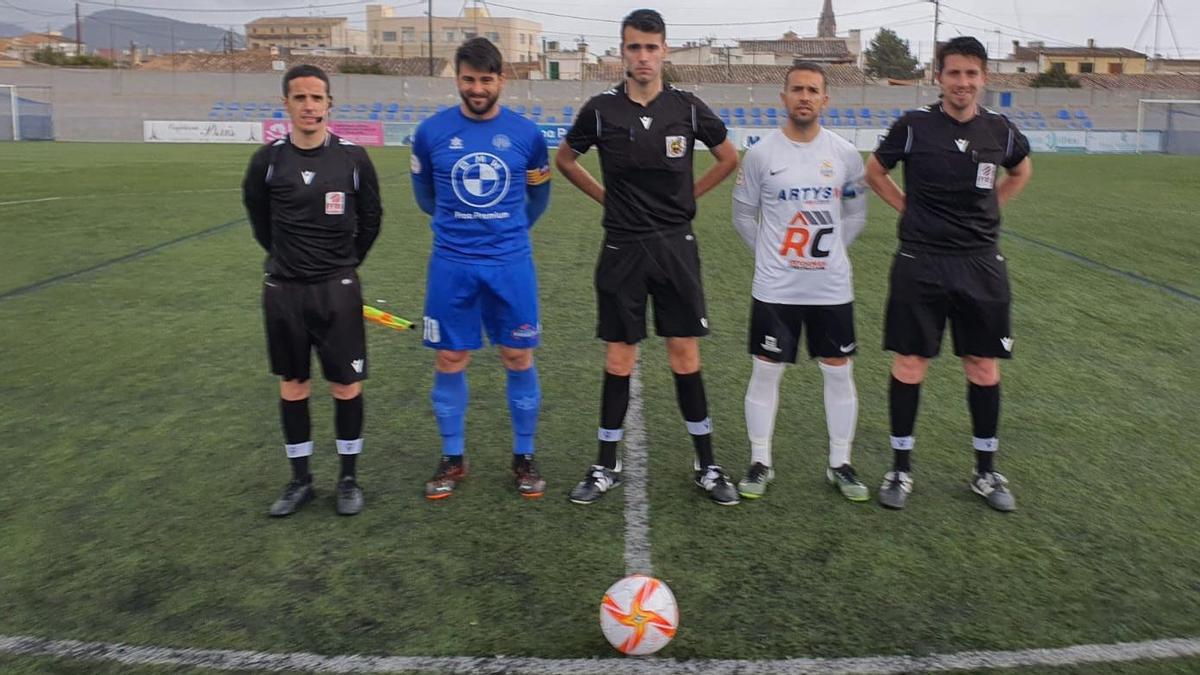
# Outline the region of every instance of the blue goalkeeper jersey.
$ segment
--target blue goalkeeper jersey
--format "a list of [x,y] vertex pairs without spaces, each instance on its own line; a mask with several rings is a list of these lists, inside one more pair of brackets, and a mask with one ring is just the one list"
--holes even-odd
[[458,106],[441,111],[420,124],[414,138],[411,170],[415,188],[432,185],[435,201],[431,225],[434,235],[434,254],[451,259],[478,263],[511,261],[530,254],[532,249],[528,231],[531,225],[526,212],[526,189],[546,183],[550,177],[548,151],[544,138],[534,123],[503,107],[495,118],[481,121],[466,117]]

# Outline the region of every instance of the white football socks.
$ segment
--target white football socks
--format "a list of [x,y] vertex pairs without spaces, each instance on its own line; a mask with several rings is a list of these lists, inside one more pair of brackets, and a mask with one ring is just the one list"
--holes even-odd
[[835,468],[850,463],[851,444],[854,438],[857,420],[858,402],[853,376],[853,363],[849,361],[844,365],[834,366],[819,362],[824,382],[824,403],[829,439],[829,466]]
[[771,443],[779,400],[779,389],[785,367],[783,363],[770,362],[757,358],[752,358],[753,366],[752,374],[744,400],[746,425],[751,446],[752,463],[761,463],[767,466],[771,465]]

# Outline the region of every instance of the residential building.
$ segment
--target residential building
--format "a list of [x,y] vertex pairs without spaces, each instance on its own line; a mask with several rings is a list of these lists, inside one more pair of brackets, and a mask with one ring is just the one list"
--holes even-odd
[[[484,6],[465,7],[461,17],[432,17],[432,51],[434,56],[452,59],[455,51],[465,40],[478,36],[486,37],[499,48],[506,62],[539,62],[542,50],[542,24],[522,18],[492,16]],[[396,16],[394,7],[372,4],[366,6],[368,50],[373,56],[412,57],[428,56],[430,52],[430,18],[422,15]]]
[[1099,74],[1145,74],[1147,70],[1147,55],[1127,48],[1096,47],[1094,39],[1088,39],[1086,46],[1068,47],[1047,47],[1041,42],[1032,42],[1026,47],[1015,47],[1014,59],[1024,61],[1035,60],[1038,64],[1037,72],[1048,72],[1056,70],[1073,75],[1094,73]]
[[338,52],[349,53],[352,49],[347,17],[264,17],[245,24],[246,45],[249,49],[308,50],[324,50],[328,52]]

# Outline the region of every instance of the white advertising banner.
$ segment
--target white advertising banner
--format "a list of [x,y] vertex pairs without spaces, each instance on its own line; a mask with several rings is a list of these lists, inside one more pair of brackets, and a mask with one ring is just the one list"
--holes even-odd
[[216,121],[143,121],[144,142],[187,143],[232,143],[263,144],[263,131],[261,122]]

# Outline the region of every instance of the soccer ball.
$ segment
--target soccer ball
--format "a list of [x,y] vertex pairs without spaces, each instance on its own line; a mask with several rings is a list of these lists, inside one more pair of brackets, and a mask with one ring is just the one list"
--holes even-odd
[[658,579],[642,575],[630,575],[616,582],[606,592],[600,606],[600,624],[606,639],[619,651],[628,655],[647,655],[656,652],[668,644],[676,632],[678,621],[678,608],[674,595],[666,584]]

